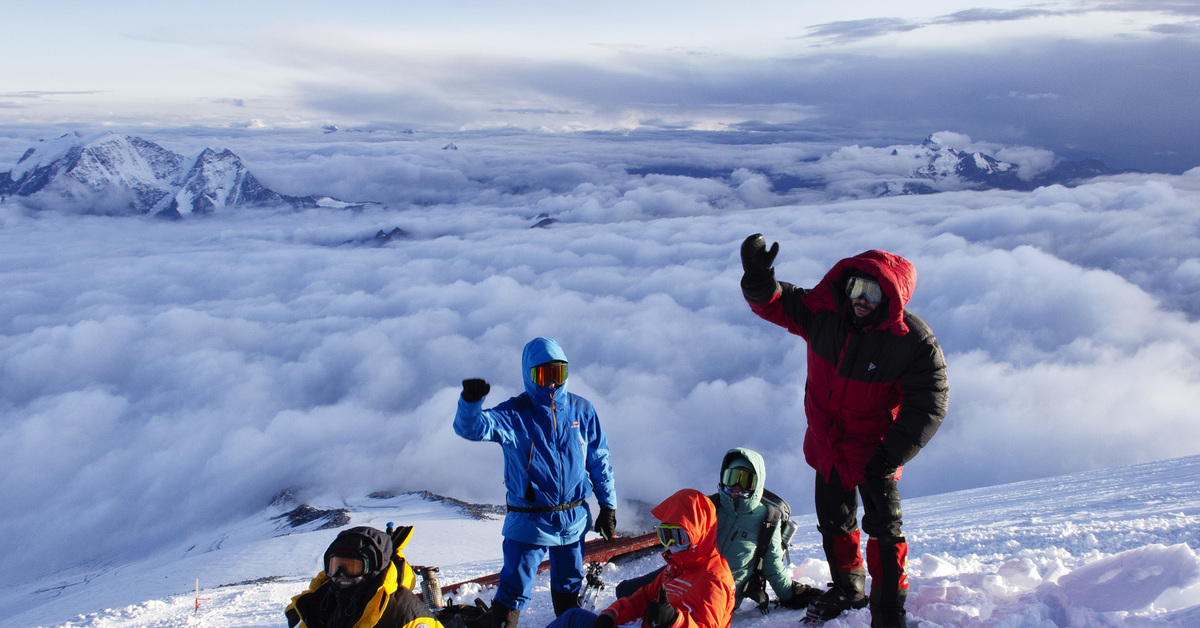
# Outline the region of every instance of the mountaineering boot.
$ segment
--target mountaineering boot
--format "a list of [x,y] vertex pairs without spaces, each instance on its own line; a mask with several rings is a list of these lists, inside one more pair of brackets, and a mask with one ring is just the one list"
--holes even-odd
[[907,565],[907,544],[903,537],[886,536],[877,538],[872,536],[867,543],[867,561],[872,580],[870,599],[872,619],[871,628],[906,628],[907,624],[906,612],[904,607],[909,587],[906,571]]
[[821,624],[840,615],[846,611],[866,607],[870,599],[864,594],[866,575],[866,570],[860,568],[851,572],[834,574],[835,581],[830,583],[829,589],[809,605],[804,623],[815,624]]
[[561,615],[569,609],[580,607],[580,595],[576,592],[562,592],[551,590],[553,606],[556,617]]
[[821,530],[824,550],[831,573],[830,588],[809,606],[804,622],[812,624],[820,624],[839,615],[848,610],[863,608],[870,602],[865,594],[866,571],[860,549],[860,530],[856,529],[850,534]]
[[508,608],[503,604],[499,602],[493,602],[491,609],[492,620],[491,624],[492,628],[517,628],[520,611]]
[[895,595],[898,599],[898,607],[877,601],[885,596],[877,596],[873,585],[870,599],[871,621],[870,628],[907,628],[907,615],[903,607],[908,590],[901,590]]

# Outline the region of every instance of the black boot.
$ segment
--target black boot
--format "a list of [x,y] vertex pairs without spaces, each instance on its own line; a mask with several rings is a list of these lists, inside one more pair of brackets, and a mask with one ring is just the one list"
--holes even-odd
[[[864,608],[870,601],[865,594],[866,570],[863,566],[859,547],[860,533],[857,529],[848,534],[839,532],[828,532],[822,528],[823,548],[830,568],[832,581],[828,590],[810,605],[805,619],[805,623],[821,623],[838,616],[848,610]],[[851,569],[839,566],[858,566]]]
[[823,623],[840,615],[849,610],[860,609],[868,605],[869,599],[865,594],[866,569],[859,568],[853,571],[833,574],[834,581],[830,583],[830,588],[810,605],[805,619],[805,623]]
[[[907,590],[902,590],[892,596],[878,595],[873,585],[870,598],[871,620],[871,628],[907,628],[906,612],[904,606]],[[891,601],[884,601],[888,597],[892,597]]]
[[503,604],[498,602],[493,602],[491,609],[492,623],[492,628],[517,628],[520,611],[516,610],[510,609]]
[[562,592],[551,590],[552,601],[556,617],[561,615],[568,610],[572,608],[577,608],[581,605],[578,592]]

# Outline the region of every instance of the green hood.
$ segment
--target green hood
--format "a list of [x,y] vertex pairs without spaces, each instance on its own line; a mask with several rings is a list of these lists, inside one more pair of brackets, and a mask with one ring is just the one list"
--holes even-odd
[[[741,500],[736,509],[742,512],[747,512],[757,508],[760,502],[765,484],[765,462],[762,456],[757,452],[747,448],[732,448],[724,456],[718,478],[718,489],[720,489],[720,478],[728,466],[736,460],[743,459],[749,462],[755,474],[755,481],[752,494],[748,498]],[[733,502],[731,497],[720,490],[720,500]]]

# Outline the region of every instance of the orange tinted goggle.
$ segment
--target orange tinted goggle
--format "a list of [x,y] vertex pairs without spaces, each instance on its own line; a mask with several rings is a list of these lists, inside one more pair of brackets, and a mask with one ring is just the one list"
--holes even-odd
[[363,559],[351,556],[342,556],[337,555],[330,557],[326,572],[331,577],[336,576],[340,570],[347,576],[352,578],[362,576],[366,568],[366,564]]
[[556,362],[538,365],[530,368],[530,379],[538,386],[549,386],[553,384],[562,384],[567,379],[568,365],[564,362]]
[[755,475],[753,471],[748,469],[737,467],[731,467],[724,470],[722,474],[722,484],[726,487],[738,487],[747,491],[752,491],[754,487]]

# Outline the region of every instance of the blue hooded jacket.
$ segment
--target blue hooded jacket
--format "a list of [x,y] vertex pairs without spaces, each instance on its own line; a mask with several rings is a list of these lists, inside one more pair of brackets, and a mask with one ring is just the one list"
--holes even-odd
[[[553,339],[535,338],[525,346],[522,358],[522,370],[525,392],[487,410],[483,410],[483,401],[467,402],[460,397],[453,426],[456,434],[473,441],[493,441],[501,444],[503,452],[508,506],[543,509],[584,500],[594,494],[601,505],[615,509],[616,497],[607,441],[592,403],[582,397],[569,393],[565,381],[558,389],[537,386],[530,377],[530,367],[557,360],[567,362],[565,353]],[[507,538],[539,546],[564,545],[580,541],[590,527],[590,515],[586,504],[565,510],[533,513],[508,512],[501,534]]]

